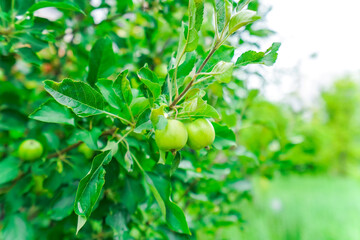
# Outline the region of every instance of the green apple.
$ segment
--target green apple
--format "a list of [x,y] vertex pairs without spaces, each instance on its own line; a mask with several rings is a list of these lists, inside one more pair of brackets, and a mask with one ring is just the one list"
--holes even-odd
[[43,153],[43,148],[42,144],[38,141],[33,139],[29,139],[24,141],[23,141],[19,147],[18,151],[18,155],[22,160],[29,161],[33,161],[39,158],[40,158]]
[[78,147],[78,151],[84,155],[86,159],[91,159],[94,154],[94,151],[88,147],[85,143],[83,143]]
[[185,125],[181,122],[177,120],[168,120],[165,128],[160,130],[156,130],[155,133],[155,140],[160,150],[167,151],[177,151],[183,148],[186,144],[188,138],[188,134],[186,130]]
[[197,120],[190,122],[186,124],[186,128],[188,133],[188,140],[187,142],[188,146],[195,150],[198,150],[210,145],[214,142],[215,136],[215,131],[211,123],[206,119],[197,119]]

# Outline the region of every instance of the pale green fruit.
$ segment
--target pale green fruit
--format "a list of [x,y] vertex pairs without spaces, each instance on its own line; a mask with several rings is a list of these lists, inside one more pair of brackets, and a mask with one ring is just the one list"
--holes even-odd
[[83,143],[78,147],[78,151],[84,155],[86,159],[91,159],[94,154],[94,151],[88,147],[85,143]]
[[186,144],[188,138],[188,134],[184,124],[181,122],[177,120],[168,120],[167,122],[167,126],[163,129],[155,131],[155,140],[160,150],[167,151],[172,151],[176,150],[177,151],[183,148]]
[[43,148],[42,144],[38,141],[33,139],[29,139],[24,141],[23,141],[20,146],[18,151],[19,157],[23,160],[28,161],[32,161],[37,159],[40,158],[43,152]]
[[198,150],[210,145],[214,142],[215,136],[215,131],[211,123],[206,119],[198,119],[194,121],[186,124],[186,126],[188,134],[188,143],[187,141],[188,146],[195,150]]

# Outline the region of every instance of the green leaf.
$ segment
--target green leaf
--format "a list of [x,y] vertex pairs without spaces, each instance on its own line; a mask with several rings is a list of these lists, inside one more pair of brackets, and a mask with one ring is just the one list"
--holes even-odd
[[198,38],[199,40],[198,33],[195,29],[189,29],[187,34],[187,38],[186,43],[185,52],[190,52],[195,50],[198,44]]
[[225,45],[223,45],[217,49],[213,56],[212,56],[208,62],[205,66],[203,70],[203,72],[207,72],[211,70],[219,61],[230,62],[231,62],[232,59],[234,55],[234,52],[235,48],[231,46]]
[[217,64],[216,64],[210,73],[210,74],[214,76],[214,77],[217,81],[225,83],[229,83],[231,81],[232,77],[233,70],[234,64],[230,62],[227,62],[221,61]]
[[100,129],[98,128],[93,128],[90,130],[91,131],[78,129],[72,137],[71,140],[72,143],[75,143],[79,141],[83,141],[88,147],[94,150],[98,150],[99,148],[98,144],[98,140],[102,133]]
[[124,74],[120,74],[116,80],[116,81],[105,79],[99,79],[96,85],[99,89],[105,99],[114,110],[111,112],[115,112],[117,115],[131,121],[131,114],[129,106],[132,100],[132,95],[130,86],[129,82],[126,78],[126,73]]
[[147,66],[143,66],[138,72],[138,76],[141,82],[149,89],[153,96],[154,100],[155,100],[159,97],[161,93],[161,89],[163,82],[157,78],[157,77]]
[[124,103],[120,97],[115,93],[115,89],[113,87],[113,81],[108,79],[99,79],[96,84],[96,85],[99,89],[102,95],[106,101],[111,106],[116,109],[121,109],[124,104]]
[[127,222],[127,217],[124,211],[118,211],[120,210],[115,211],[111,210],[110,214],[106,216],[106,224],[110,226],[114,232],[114,239],[123,239],[123,233],[128,231],[128,228],[126,224]]
[[74,200],[73,195],[69,195],[71,196],[65,196],[58,200],[54,205],[51,210],[51,219],[54,220],[58,221],[63,219],[68,216],[71,215],[73,208],[74,204]]
[[237,12],[241,11],[245,6],[249,4],[252,0],[241,0],[243,1],[239,1],[237,6],[236,9]]
[[190,5],[190,14],[189,25],[190,29],[194,29],[197,33],[200,29],[203,21],[204,9],[204,0],[190,0],[189,7]]
[[33,237],[31,226],[26,218],[26,217],[19,214],[16,214],[12,215],[7,215],[4,221],[4,226],[2,230],[2,239],[7,240],[7,239],[12,240],[12,239],[21,240],[33,239],[34,235]]
[[24,32],[26,33],[20,33],[15,35],[20,41],[22,43],[31,45],[31,49],[36,52],[38,52],[43,49],[49,47],[49,43],[28,32]]
[[119,13],[125,13],[127,9],[133,6],[133,1],[131,0],[117,0],[116,3],[117,1],[116,9],[117,7],[116,12]]
[[59,221],[67,217],[72,214],[73,210],[74,202],[73,192],[74,194],[75,189],[73,185],[69,185],[71,186],[65,188],[65,189],[61,190],[61,194],[56,197],[52,199],[51,208],[48,214],[50,214],[50,218],[53,220]]
[[133,156],[132,156],[130,151],[126,148],[123,145],[119,144],[119,148],[117,152],[114,157],[115,157],[127,172],[132,172],[133,170]]
[[214,125],[215,133],[215,140],[213,144],[215,148],[221,150],[229,148],[233,146],[236,146],[236,137],[233,131],[226,126],[221,125],[215,122],[212,122],[213,127]]
[[196,53],[192,52],[193,53],[186,53],[186,56],[184,61],[178,68],[177,78],[185,77],[185,76],[189,75],[192,70],[194,69],[196,61]]
[[170,176],[174,174],[178,167],[181,161],[181,152],[179,151],[177,151],[175,156],[174,157],[172,154],[168,154],[173,156],[172,162],[171,160],[171,163]]
[[132,101],[133,97],[129,80],[127,78],[128,70],[126,70],[117,76],[117,77],[113,85],[114,89],[118,96],[120,96],[127,105],[130,105]]
[[89,172],[85,177],[81,179],[77,190],[75,199],[74,208],[75,213],[79,216],[78,221],[78,227],[77,232],[80,230],[90,216],[93,208],[100,196],[103,186],[105,182],[105,170],[102,166],[108,164],[111,160],[112,156],[111,151],[107,151],[97,155],[93,160],[91,168]]
[[134,130],[135,133],[140,133],[144,130],[149,130],[153,128],[152,123],[150,120],[151,111],[150,109],[146,109],[139,117],[136,123],[136,128]]
[[164,110],[167,106],[164,104],[162,104],[159,108],[155,109],[152,109],[151,112],[150,119],[153,125],[156,126],[160,120],[160,118],[164,118],[165,111]]
[[16,178],[19,172],[19,161],[17,158],[10,156],[5,159],[0,161],[0,185],[8,182],[11,181]]
[[242,10],[231,17],[229,24],[229,34],[231,34],[235,32],[242,27],[254,22],[262,17],[258,16],[257,16],[255,11],[247,10]]
[[24,115],[20,112],[16,110],[12,109],[8,108],[10,109],[2,109],[0,112],[0,130],[10,130],[8,131],[16,130],[24,132],[26,127],[27,119],[26,115]]
[[43,122],[55,123],[73,125],[74,127],[75,123],[75,120],[73,115],[69,109],[58,103],[54,100],[53,99],[49,99],[44,103],[37,109],[32,113],[28,117]]
[[147,98],[143,97],[139,97],[134,99],[130,107],[132,112],[134,116],[134,117],[139,115],[145,111],[145,110],[149,108],[149,100]]
[[125,184],[123,194],[122,201],[126,207],[126,208],[130,214],[134,213],[135,212],[137,208],[139,203],[146,197],[145,193],[145,189],[144,187],[141,179],[136,179],[129,176],[128,175],[125,179]]
[[187,42],[186,39],[187,33],[189,30],[189,29],[186,23],[182,22],[181,29],[180,28],[180,33],[178,45],[175,62],[174,66],[178,65],[179,64],[181,59],[180,58],[183,52],[185,51]]
[[212,118],[219,119],[220,117],[218,113],[215,108],[210,105],[199,96],[193,98],[188,100],[181,104],[181,109],[178,114],[176,118],[183,119],[187,119],[190,117],[197,117]]
[[155,198],[160,206],[163,215],[164,215],[169,228],[176,232],[187,234],[191,234],[187,224],[187,222],[184,214],[180,207],[175,204],[170,198],[171,194],[171,184],[169,179],[163,177],[150,172],[146,172],[145,175],[146,180],[149,185],[151,190],[155,197]]
[[83,82],[71,80],[72,79],[65,79],[60,83],[49,80],[44,81],[45,85],[45,89],[49,94],[53,96],[55,100],[61,104],[70,108],[74,111],[75,114],[81,117],[85,117],[95,115],[106,113],[104,110],[105,104],[103,97],[95,90],[89,85]]
[[154,129],[159,130],[165,129],[165,128],[167,125],[167,119],[164,117],[166,116],[160,115],[157,122],[154,127]]
[[212,0],[215,12],[216,12],[216,21],[218,29],[217,28],[218,33],[221,33],[223,30],[225,26],[229,21],[231,16],[232,11],[232,7],[231,3],[227,0]]
[[83,13],[81,14],[86,15],[75,3],[69,2],[63,2],[45,1],[41,1],[32,5],[28,10],[28,12],[32,13],[37,10],[43,8],[50,7],[54,7],[62,11],[73,11]]
[[18,48],[17,51],[20,56],[27,62],[32,63],[38,65],[42,64],[42,62],[37,55],[32,49],[27,47],[22,47],[24,48]]
[[[0,10],[1,8],[0,15],[0,19],[2,14],[4,13],[8,13],[8,15],[12,15],[13,12],[16,12],[17,15],[24,15],[28,9],[30,7],[34,4],[35,0],[15,0],[13,1],[0,1]],[[14,11],[12,11],[12,3],[14,4],[13,6]],[[9,16],[9,22],[11,21]]]
[[76,234],[78,234],[78,233],[85,224],[87,220],[87,218],[83,216],[78,215],[77,227]]
[[111,75],[115,62],[115,55],[112,46],[112,41],[107,37],[97,40],[97,41],[91,50],[90,54],[89,67],[89,71],[87,81],[93,87],[99,78],[105,78]]
[[248,151],[243,147],[238,149],[237,149],[233,152],[235,152],[236,156],[238,156],[239,160],[248,162],[255,163],[257,165],[259,165],[259,160],[257,156],[253,153],[249,151]]
[[[182,87],[185,83],[185,77],[189,75],[192,70],[194,69],[196,62],[196,56],[197,56],[195,52],[190,52],[185,54],[185,58],[182,64],[180,65],[179,65],[177,73],[177,84],[178,88]],[[173,77],[173,73],[174,75],[175,68],[173,68],[169,71],[169,75],[172,80]],[[173,88],[175,87],[174,85]]]
[[112,155],[114,156],[118,151],[119,147],[119,145],[117,141],[113,140],[109,140],[107,143],[107,144],[103,149],[102,147],[102,151],[105,151],[110,150]]
[[199,40],[198,32],[200,29],[203,21],[204,9],[204,0],[190,0],[189,3],[189,24],[188,26],[184,25],[184,36],[186,40],[185,47],[185,52],[190,52],[195,50],[198,44],[198,38]]
[[249,64],[263,64],[267,66],[271,66],[276,62],[278,54],[277,52],[279,49],[282,43],[274,42],[270,48],[269,48],[264,52],[256,52],[251,50],[244,53],[237,59],[236,64],[237,67],[241,66],[245,66]]
[[248,94],[246,101],[247,103],[251,103],[258,95],[260,93],[259,89],[251,89]]

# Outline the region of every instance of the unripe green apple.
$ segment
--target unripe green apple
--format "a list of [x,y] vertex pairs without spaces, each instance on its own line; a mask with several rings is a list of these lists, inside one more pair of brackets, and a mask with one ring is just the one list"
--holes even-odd
[[78,151],[84,155],[86,159],[91,159],[94,153],[94,151],[88,147],[85,143],[83,143],[78,147]]
[[157,64],[154,70],[157,75],[161,77],[165,77],[168,71],[167,70],[167,65],[165,64],[159,64],[158,66]]
[[18,151],[19,157],[23,160],[28,161],[32,161],[37,159],[40,158],[43,153],[43,148],[42,144],[38,141],[33,139],[29,139],[24,141],[23,141],[19,147]]
[[41,175],[34,175],[33,178],[34,183],[33,188],[33,192],[37,194],[42,194],[44,191],[43,184],[46,177],[47,176]]
[[198,150],[203,148],[212,144],[215,138],[215,131],[211,123],[206,119],[197,119],[197,120],[190,122],[186,124],[186,128],[188,133],[188,140],[187,142],[188,146],[195,150]]
[[186,144],[188,138],[188,134],[186,130],[185,125],[181,122],[177,120],[168,120],[165,128],[160,130],[156,130],[155,133],[155,140],[160,150],[167,151],[172,151],[176,150],[177,151],[183,148]]

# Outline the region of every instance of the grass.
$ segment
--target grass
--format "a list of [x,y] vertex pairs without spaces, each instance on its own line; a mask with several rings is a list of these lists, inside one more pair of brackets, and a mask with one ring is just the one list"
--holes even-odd
[[292,176],[290,177],[279,177],[269,182],[263,179],[258,179],[254,181],[255,187],[255,195],[253,203],[244,202],[239,208],[247,222],[237,226],[233,226],[219,229],[218,234],[222,239],[267,240],[360,240],[360,183],[356,180],[345,178],[333,178],[325,176]]

